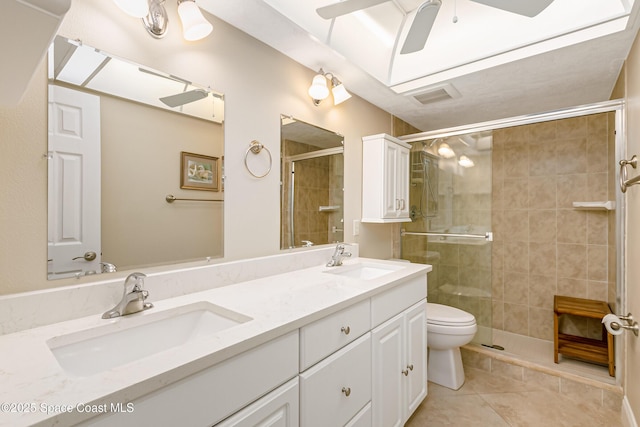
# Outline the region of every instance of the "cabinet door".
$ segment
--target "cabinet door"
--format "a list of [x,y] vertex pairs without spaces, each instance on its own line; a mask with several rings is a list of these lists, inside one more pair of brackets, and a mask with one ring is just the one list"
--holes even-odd
[[406,400],[405,396],[404,377],[402,371],[405,359],[403,345],[404,317],[401,313],[376,328],[372,331],[372,366],[373,370],[372,377],[372,396],[373,426],[382,427],[403,426],[404,417],[403,404]]
[[299,424],[299,403],[298,394],[299,392],[298,381],[297,377],[270,393],[224,421],[216,425],[216,427],[297,427]]
[[399,201],[396,195],[397,187],[396,181],[398,172],[397,170],[398,158],[398,146],[391,142],[385,140],[384,144],[383,167],[383,218],[396,218],[399,205]]
[[406,376],[407,394],[407,401],[405,407],[407,411],[405,418],[406,420],[417,408],[427,395],[427,384],[426,353],[427,349],[426,306],[426,301],[422,301],[408,309],[405,313],[406,341],[407,356],[406,361],[406,369],[408,373]]
[[398,146],[397,150],[396,181],[396,197],[398,200],[398,209],[396,213],[396,216],[404,218],[409,218],[410,213],[409,200],[409,170],[410,152],[407,148]]

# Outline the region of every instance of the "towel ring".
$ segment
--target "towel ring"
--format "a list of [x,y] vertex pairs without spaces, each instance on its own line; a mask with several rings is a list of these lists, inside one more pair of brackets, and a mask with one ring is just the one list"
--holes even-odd
[[[244,161],[245,166],[251,175],[257,178],[262,178],[269,174],[271,170],[272,166],[272,157],[270,152],[268,148],[258,141],[254,139],[250,144],[250,145],[245,154]],[[248,165],[247,161],[248,155],[250,152],[257,155],[261,152],[263,148],[266,152],[269,158],[269,165],[265,173],[261,175],[254,173]]]

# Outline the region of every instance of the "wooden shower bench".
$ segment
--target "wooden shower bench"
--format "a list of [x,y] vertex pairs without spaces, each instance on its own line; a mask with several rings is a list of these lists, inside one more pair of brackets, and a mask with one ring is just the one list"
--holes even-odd
[[566,314],[582,317],[601,320],[605,315],[610,314],[611,310],[607,302],[594,300],[554,295],[554,362],[558,364],[558,355],[560,354],[596,363],[607,365],[610,377],[615,375],[614,354],[613,336],[603,326],[602,339],[600,340],[559,333],[559,316]]

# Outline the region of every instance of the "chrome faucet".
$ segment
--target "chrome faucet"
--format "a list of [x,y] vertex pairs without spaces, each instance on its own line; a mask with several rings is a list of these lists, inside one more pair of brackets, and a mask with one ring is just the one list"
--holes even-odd
[[[137,272],[128,275],[124,283],[124,292],[121,301],[112,309],[106,312],[102,316],[103,319],[108,319],[123,316],[152,308],[154,304],[144,302],[149,295],[148,291],[143,289],[145,274]],[[131,291],[127,290],[132,286]]]
[[327,267],[340,266],[342,265],[344,257],[351,257],[352,254],[349,252],[345,252],[345,244],[342,243],[337,245],[333,254],[330,261],[326,265]]

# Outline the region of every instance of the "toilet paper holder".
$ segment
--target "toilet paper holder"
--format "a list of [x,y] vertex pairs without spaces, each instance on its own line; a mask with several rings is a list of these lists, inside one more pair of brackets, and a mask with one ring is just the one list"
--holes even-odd
[[634,320],[632,315],[633,314],[629,313],[625,316],[618,316],[620,320],[621,320],[627,324],[623,324],[616,322],[611,322],[610,327],[616,331],[621,329],[631,330],[637,338],[639,336],[640,328],[638,322]]

